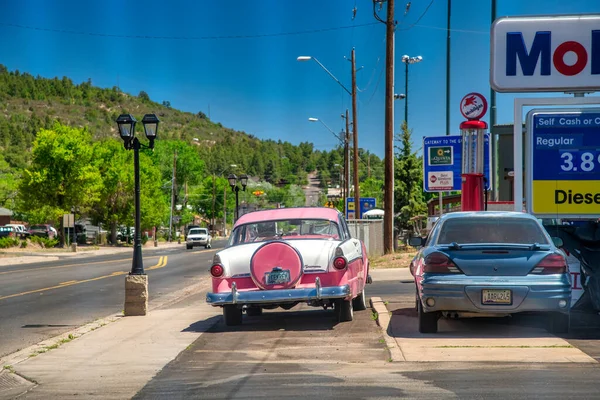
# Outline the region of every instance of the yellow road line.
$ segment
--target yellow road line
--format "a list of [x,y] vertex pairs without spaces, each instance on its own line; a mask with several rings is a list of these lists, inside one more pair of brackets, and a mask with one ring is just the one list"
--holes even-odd
[[163,256],[161,257],[160,258],[158,264],[155,265],[148,268],[146,269],[148,270],[152,270],[162,268],[167,265],[168,256]]
[[[127,274],[127,271],[117,271],[107,275],[78,281],[74,280],[60,283],[58,285],[14,294],[0,297],[0,300],[2,300],[22,296],[29,294],[38,293],[55,289],[63,288],[69,286],[75,285],[103,279]],[[158,263],[146,269],[151,270],[161,268],[167,265],[167,256],[161,256]],[[56,267],[49,267],[52,268],[58,268]]]
[[0,297],[0,300],[2,300],[22,296],[29,294],[37,293],[65,287],[89,282],[98,280],[117,276],[127,274],[127,272],[117,272],[119,273],[114,273],[110,275],[106,275],[94,278],[78,281],[65,282],[61,284],[54,286],[23,292],[5,296]]
[[[46,270],[65,268],[80,266],[90,265],[90,263],[83,263],[81,264],[75,264],[59,266],[49,267],[44,267],[25,269],[16,270],[0,272],[0,275],[8,274],[13,273],[33,271]],[[103,264],[113,262],[119,262],[124,261],[131,260],[131,258],[122,259],[112,260],[106,261],[94,262],[91,264]]]

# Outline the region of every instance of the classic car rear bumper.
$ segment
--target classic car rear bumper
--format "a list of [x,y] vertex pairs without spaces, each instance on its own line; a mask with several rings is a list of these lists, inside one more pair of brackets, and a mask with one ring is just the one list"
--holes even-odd
[[235,282],[232,285],[231,292],[223,293],[207,293],[206,299],[207,303],[216,306],[231,304],[250,304],[269,303],[274,304],[301,301],[306,301],[326,299],[335,299],[348,297],[351,293],[350,286],[346,284],[341,286],[321,287],[319,278],[317,277],[314,288],[270,290],[238,291]]

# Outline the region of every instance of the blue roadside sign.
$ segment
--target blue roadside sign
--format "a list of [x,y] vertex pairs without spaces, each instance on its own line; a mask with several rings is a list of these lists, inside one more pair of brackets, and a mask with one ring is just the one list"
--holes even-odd
[[[458,135],[449,135],[451,136],[424,137],[423,142],[424,159],[423,160],[423,174],[424,191],[428,192],[461,191],[462,157],[462,136]],[[490,171],[491,147],[490,134],[486,132],[484,147],[484,175],[486,179],[486,187],[489,191],[492,185]]]
[[354,197],[347,197],[346,200],[346,219],[360,219],[365,212],[377,207],[376,206],[376,198],[360,198],[360,216],[355,215],[355,206]]
[[527,126],[529,151],[526,155],[526,198],[527,211],[541,217],[562,218],[566,217],[581,218],[596,218],[600,216],[600,109],[580,109],[566,110],[533,110],[528,113]]

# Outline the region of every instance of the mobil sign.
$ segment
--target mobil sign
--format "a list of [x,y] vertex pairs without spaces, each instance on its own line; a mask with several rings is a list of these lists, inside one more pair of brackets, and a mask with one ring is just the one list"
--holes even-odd
[[576,16],[509,17],[497,19],[492,26],[491,39],[491,58],[490,83],[494,90],[501,92],[527,92],[550,91],[562,92],[579,91],[593,91],[600,90],[600,15],[580,15]]

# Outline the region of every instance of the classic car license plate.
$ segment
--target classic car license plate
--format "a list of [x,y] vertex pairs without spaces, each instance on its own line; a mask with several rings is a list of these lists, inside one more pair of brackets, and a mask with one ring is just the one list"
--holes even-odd
[[482,289],[482,303],[485,304],[508,304],[508,305],[512,304],[512,294],[511,290],[502,290],[486,289]]
[[288,270],[283,270],[281,271],[274,271],[266,274],[266,284],[270,285],[286,283],[290,281],[290,271]]

